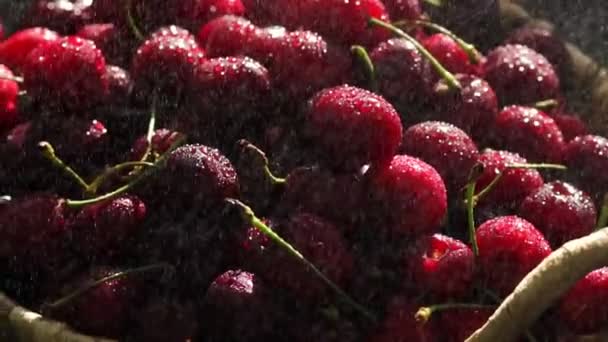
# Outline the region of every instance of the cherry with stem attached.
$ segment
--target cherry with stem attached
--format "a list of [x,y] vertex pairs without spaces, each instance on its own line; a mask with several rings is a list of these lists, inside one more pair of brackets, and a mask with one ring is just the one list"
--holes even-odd
[[[479,251],[476,239],[476,230],[474,216],[474,209],[482,198],[494,189],[506,171],[510,169],[541,169],[564,170],[568,169],[565,166],[557,164],[510,164],[506,166],[504,170],[499,173],[486,187],[476,194],[476,188],[477,182],[483,171],[483,164],[477,164],[472,169],[470,173],[468,182],[465,188],[465,205],[467,216],[467,221],[469,240],[473,252],[476,258],[479,255]],[[608,222],[608,211],[607,209],[606,219]]]
[[399,37],[407,40],[414,45],[421,55],[422,55],[427,59],[438,74],[443,78],[450,89],[461,89],[461,85],[455,76],[442,66],[440,62],[421,44],[414,38],[397,27],[384,21],[374,18],[370,18],[368,22],[373,26],[379,26],[391,32]]
[[257,217],[253,210],[248,206],[242,202],[236,199],[228,198],[226,202],[240,209],[242,215],[245,220],[269,238],[275,243],[288,252],[292,256],[307,267],[328,286],[347,304],[371,321],[377,321],[376,316],[367,309],[353,299],[331,280],[318,268],[307,259],[296,249],[279,235],[270,227]]

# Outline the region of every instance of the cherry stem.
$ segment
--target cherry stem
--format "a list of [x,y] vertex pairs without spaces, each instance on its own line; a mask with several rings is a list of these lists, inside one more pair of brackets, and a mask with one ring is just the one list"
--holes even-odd
[[606,227],[608,224],[608,193],[606,193],[603,198],[603,200],[598,219],[596,229],[596,231]]
[[152,271],[164,269],[174,269],[172,265],[165,263],[159,263],[141,267],[129,269],[124,271],[117,272],[113,274],[91,282],[85,285],[64,297],[51,303],[46,303],[44,306],[48,308],[55,309],[64,306],[87,292],[104,283],[123,278],[131,275],[149,272]]
[[479,64],[481,61],[481,54],[474,45],[467,42],[451,31],[444,27],[440,25],[434,23],[427,20],[401,20],[393,24],[400,26],[403,24],[410,26],[415,25],[422,26],[434,30],[447,36],[454,40],[467,54],[470,60],[474,64]]
[[520,164],[518,163],[514,163],[506,166],[504,170],[499,173],[492,181],[492,182],[481,191],[475,196],[473,201],[473,205],[477,205],[480,199],[482,198],[495,188],[498,183],[506,171],[510,169],[543,169],[558,170],[562,171],[567,170],[566,166],[558,164],[554,164],[540,163],[541,164],[525,163]]
[[312,263],[305,258],[300,252],[275,232],[272,228],[268,226],[257,217],[252,209],[242,202],[236,199],[228,198],[226,202],[241,209],[241,211],[243,218],[261,232],[272,240],[292,256],[311,270],[318,277],[336,293],[337,293],[342,300],[371,321],[376,321],[375,315],[359,304],[355,301]]
[[109,177],[122,171],[128,169],[143,167],[154,167],[155,165],[154,163],[142,161],[131,161],[118,164],[106,169],[103,173],[94,179],[88,186],[87,193],[93,195],[96,193],[99,188]]
[[420,309],[415,313],[415,318],[417,322],[424,324],[429,320],[434,313],[448,310],[459,309],[484,309],[495,308],[495,306],[489,305],[478,304],[464,303],[447,303],[445,304],[441,304],[423,307],[418,308]]
[[146,135],[146,144],[147,144],[145,152],[140,160],[143,162],[147,160],[152,152],[152,137],[153,139],[156,124],[157,98],[156,94],[154,94],[151,107],[150,113],[150,117],[148,125],[148,129]]
[[415,39],[405,32],[397,27],[391,24],[375,18],[369,18],[369,24],[371,25],[378,26],[386,29],[394,34],[399,37],[407,40],[414,45],[419,52],[429,61],[435,70],[446,82],[451,89],[461,89],[461,85],[454,75],[444,68],[438,60]]
[[263,151],[255,145],[244,139],[239,141],[239,144],[242,148],[252,152],[258,157],[259,157],[262,162],[265,174],[271,182],[275,185],[282,185],[286,183],[286,179],[275,176],[270,169],[269,165],[269,161],[267,157]]
[[19,83],[23,83],[24,81],[23,77],[16,76],[12,76],[2,75],[1,77],[0,75],[0,79],[5,80],[13,81],[14,82]]
[[547,99],[549,100],[545,100],[534,103],[532,106],[533,107],[540,110],[548,110],[553,109],[559,106],[559,102],[557,100],[553,99]]
[[142,41],[146,40],[145,39],[144,35],[137,25],[134,17],[131,10],[132,6],[132,0],[127,0],[125,3],[125,8],[127,20],[130,29],[133,34],[138,40]]
[[474,218],[475,198],[476,185],[479,178],[483,172],[483,164],[476,164],[471,170],[469,175],[469,179],[465,189],[465,196],[467,217],[467,221],[469,240],[475,257],[478,257],[479,251],[476,235],[476,230]]
[[38,148],[39,147],[43,156],[47,159],[56,167],[60,169],[78,183],[82,187],[84,191],[87,191],[89,186],[80,175],[64,162],[57,156],[53,147],[49,142],[43,141],[38,144]]
[[358,45],[354,45],[351,47],[351,51],[363,67],[365,71],[367,79],[369,83],[370,89],[376,93],[378,89],[377,79],[374,65],[365,47]]
[[444,5],[444,0],[422,0],[426,3],[436,7],[443,7]]
[[185,136],[174,142],[170,148],[150,167],[139,173],[131,180],[126,184],[108,193],[94,198],[83,200],[76,200],[66,199],[66,205],[71,208],[80,208],[84,206],[89,205],[108,200],[121,195],[129,190],[162,167],[165,161],[171,152],[185,141]]

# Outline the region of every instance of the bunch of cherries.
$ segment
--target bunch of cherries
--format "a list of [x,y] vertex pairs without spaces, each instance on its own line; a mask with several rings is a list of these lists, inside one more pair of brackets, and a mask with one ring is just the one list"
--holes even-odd
[[[444,1],[439,7],[414,0],[35,0],[15,33],[0,35],[0,290],[22,305],[67,324],[82,333],[129,341],[463,341],[480,327],[527,273],[565,242],[588,235],[608,222],[604,195],[608,189],[608,139],[593,133],[567,103],[572,64],[563,42],[551,31],[526,25],[501,37],[498,1]],[[589,273],[520,338],[524,341],[552,341],[596,333],[608,324],[608,267]]]

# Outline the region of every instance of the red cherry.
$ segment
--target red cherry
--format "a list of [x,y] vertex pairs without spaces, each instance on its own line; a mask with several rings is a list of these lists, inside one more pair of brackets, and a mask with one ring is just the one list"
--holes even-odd
[[34,27],[18,31],[10,36],[4,41],[0,43],[0,63],[4,64],[16,72],[22,72],[22,67],[26,57],[32,50],[40,45],[44,45],[48,43],[59,39],[61,37],[54,31],[40,27]]

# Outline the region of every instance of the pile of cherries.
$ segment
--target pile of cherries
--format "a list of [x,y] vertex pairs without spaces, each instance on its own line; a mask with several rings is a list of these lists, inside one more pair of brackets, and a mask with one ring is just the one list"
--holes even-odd
[[[567,103],[572,64],[562,41],[548,30],[526,25],[501,37],[498,1],[444,1],[440,8],[414,0],[35,0],[15,33],[0,33],[0,95],[0,290],[22,305],[67,324],[81,333],[129,341],[463,341],[480,327],[527,273],[563,243],[589,234],[608,222],[604,195],[608,190],[608,139],[593,133]],[[522,335],[521,341],[554,341],[596,333],[608,324],[608,267],[589,273]]]

